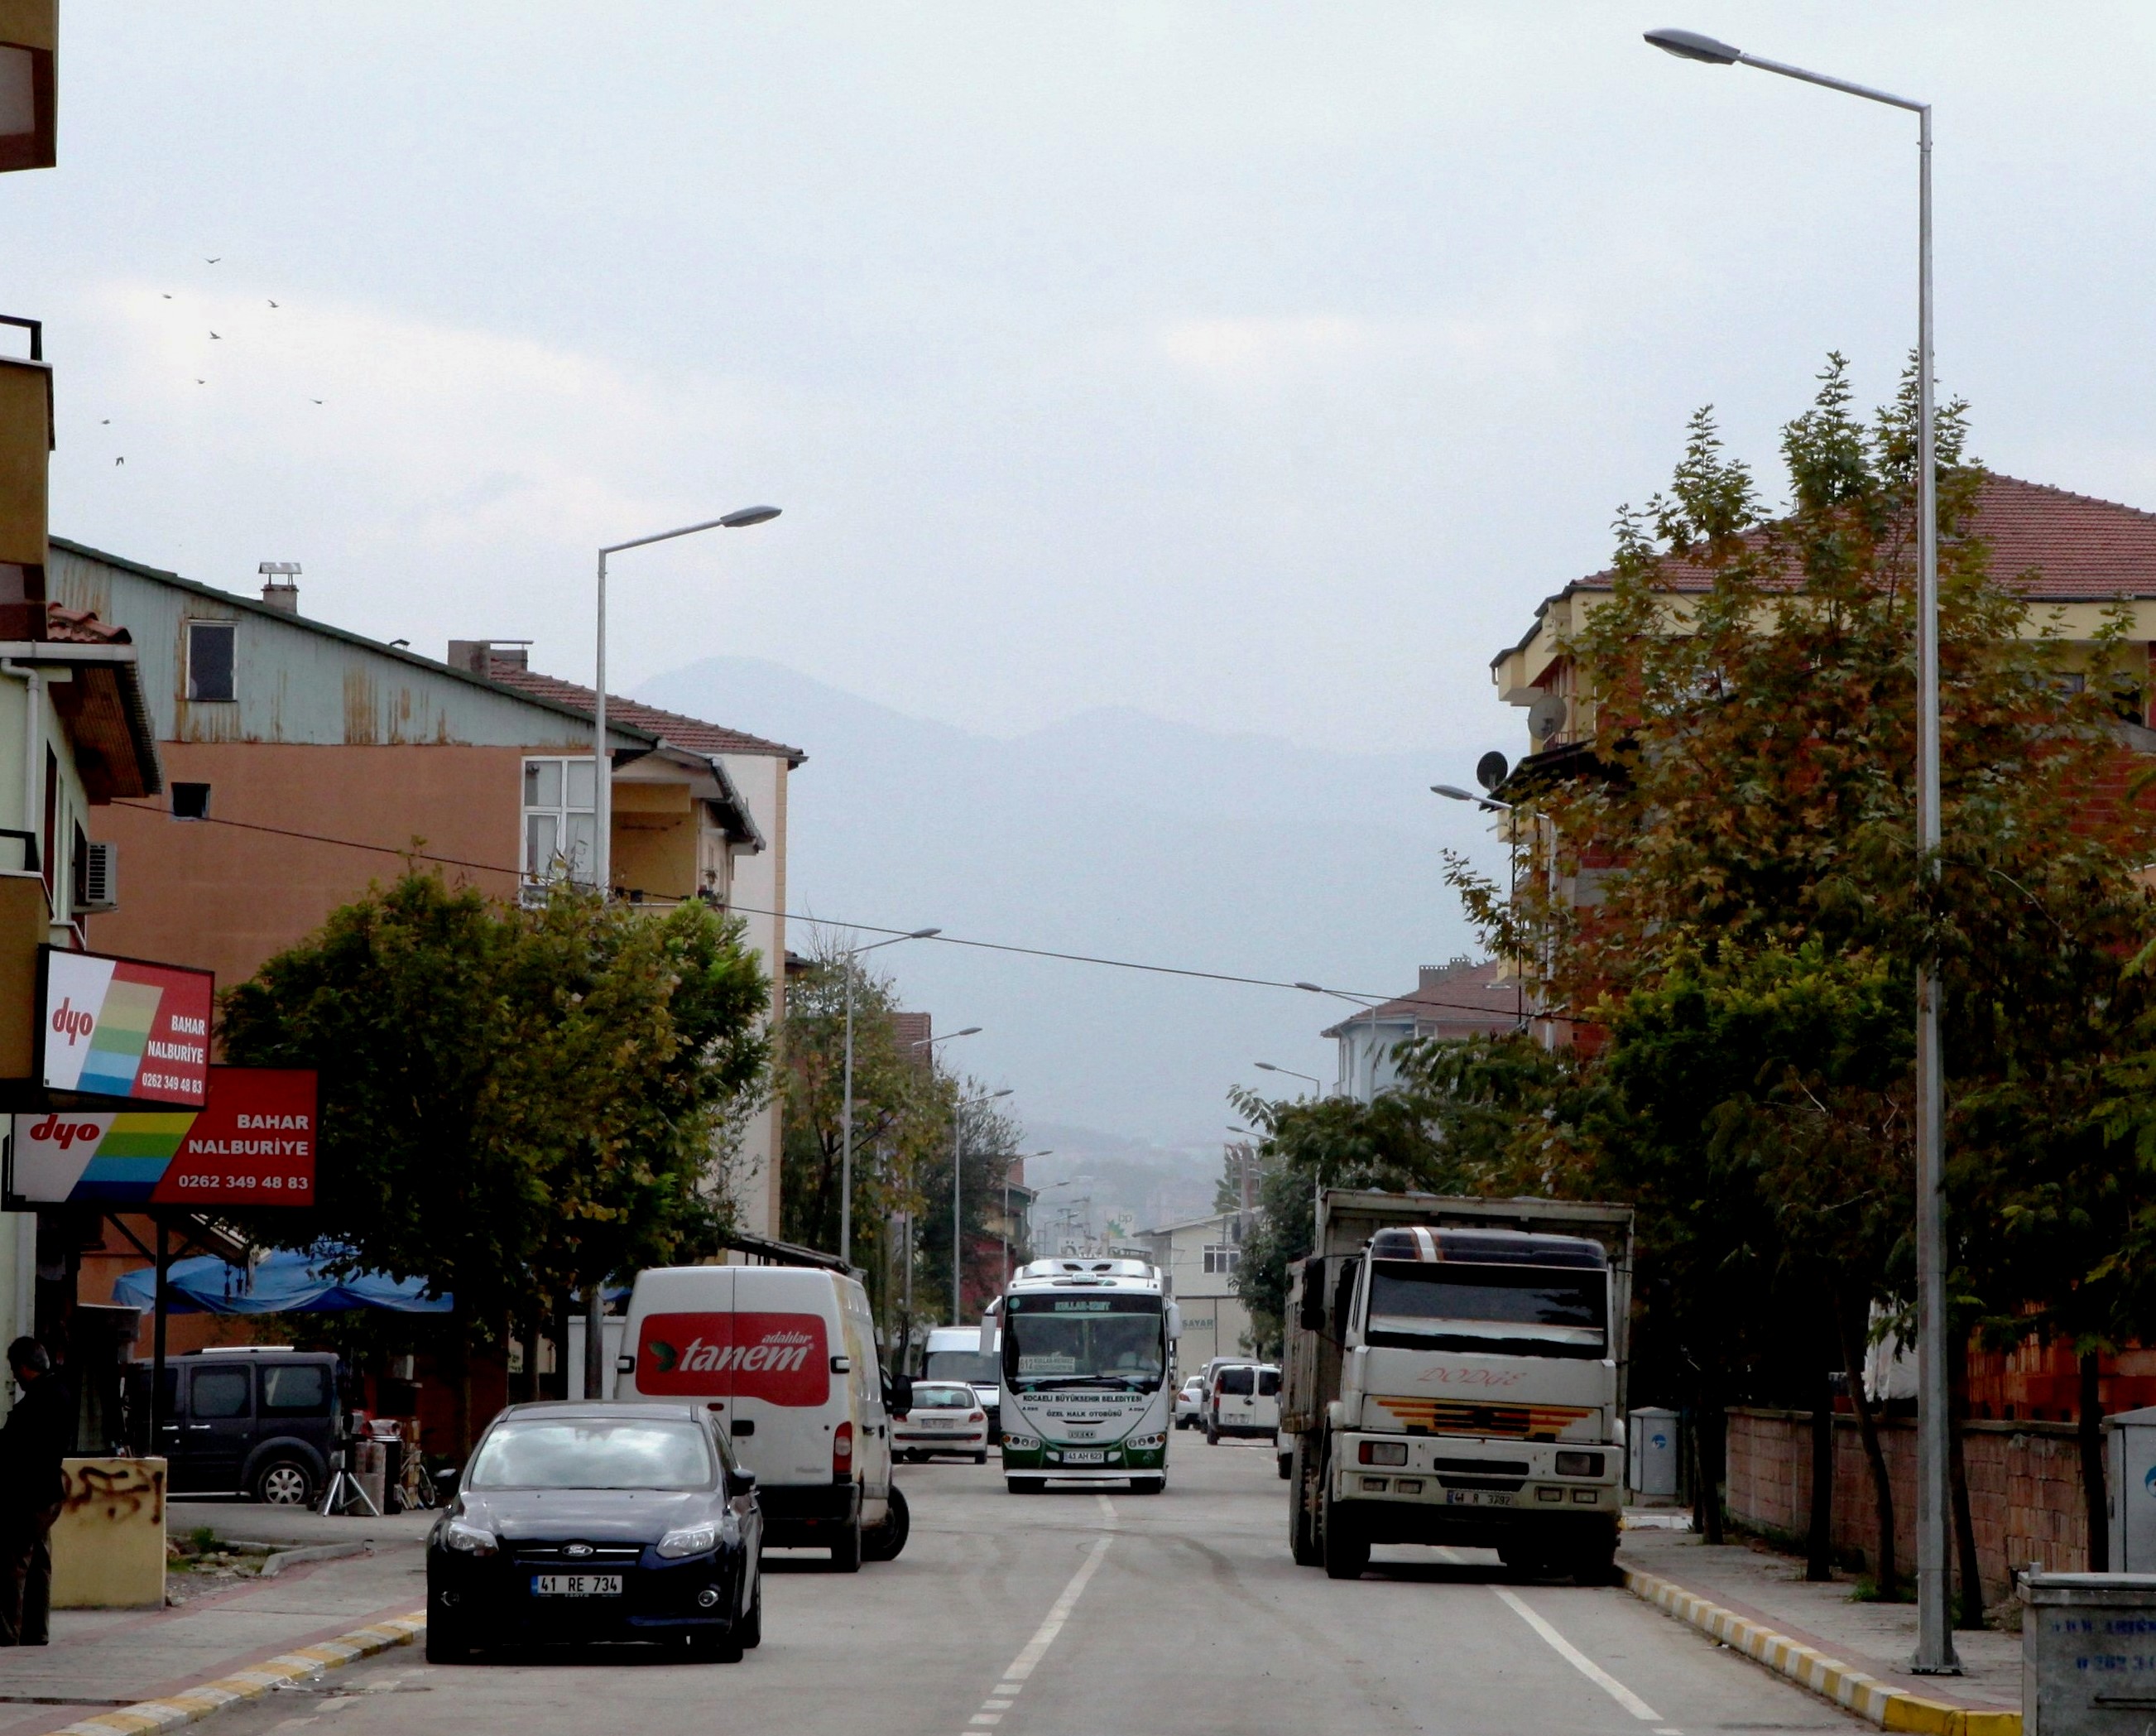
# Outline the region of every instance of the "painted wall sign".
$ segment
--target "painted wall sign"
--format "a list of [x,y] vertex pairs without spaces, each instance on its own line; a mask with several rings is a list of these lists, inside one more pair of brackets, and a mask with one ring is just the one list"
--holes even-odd
[[49,948],[43,949],[41,1014],[38,1025],[39,1075],[46,1088],[200,1108],[206,1100],[214,977],[208,972]]
[[317,1127],[316,1076],[311,1071],[209,1067],[207,1104],[200,1112],[161,1110],[51,1111],[13,1117],[8,1194],[23,1203],[305,1206],[315,1203]]

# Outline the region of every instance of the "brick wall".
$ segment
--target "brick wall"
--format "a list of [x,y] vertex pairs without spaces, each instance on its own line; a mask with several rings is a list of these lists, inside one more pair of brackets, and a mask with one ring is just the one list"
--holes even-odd
[[[1973,1421],[1964,1425],[1963,1447],[1981,1573],[1988,1601],[2002,1600],[2010,1589],[2010,1568],[2035,1562],[2053,1571],[2082,1571],[2087,1568],[2087,1536],[2076,1445],[2069,1424]],[[1744,1407],[1728,1413],[1727,1509],[1733,1523],[1791,1539],[1808,1533],[1810,1517],[1810,1417],[1804,1412]],[[1870,1475],[1855,1418],[1836,1418],[1832,1535],[1836,1554],[1876,1565],[1876,1530]],[[1904,1575],[1914,1570],[1915,1436],[1912,1422],[1883,1420],[1880,1430],[1893,1492],[1897,1564]]]

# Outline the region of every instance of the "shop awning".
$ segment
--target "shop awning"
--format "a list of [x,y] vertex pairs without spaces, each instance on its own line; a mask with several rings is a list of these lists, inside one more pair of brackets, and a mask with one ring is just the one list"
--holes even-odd
[[[369,1308],[413,1313],[446,1313],[453,1307],[450,1297],[426,1295],[422,1279],[398,1280],[381,1273],[334,1274],[325,1270],[326,1259],[289,1251],[274,1251],[249,1269],[208,1255],[173,1261],[167,1269],[168,1312],[248,1315]],[[155,1268],[143,1268],[126,1272],[115,1282],[113,1300],[119,1304],[147,1309],[154,1304]]]

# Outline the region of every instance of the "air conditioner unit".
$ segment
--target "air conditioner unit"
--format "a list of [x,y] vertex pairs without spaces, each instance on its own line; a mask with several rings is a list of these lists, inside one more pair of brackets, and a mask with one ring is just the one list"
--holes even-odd
[[116,908],[116,845],[110,842],[90,842],[86,845],[75,911],[79,913],[108,912]]

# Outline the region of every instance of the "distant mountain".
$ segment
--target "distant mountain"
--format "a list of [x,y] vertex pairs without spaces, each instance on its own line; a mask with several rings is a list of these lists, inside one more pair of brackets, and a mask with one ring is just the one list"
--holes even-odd
[[[978,734],[876,704],[760,660],[710,659],[639,685],[636,698],[794,743],[809,756],[789,783],[790,907],[824,922],[942,927],[947,936],[1384,994],[1412,987],[1416,967],[1461,954],[1471,942],[1441,875],[1440,850],[1449,844],[1495,865],[1496,850],[1472,813],[1426,793],[1431,781],[1458,779],[1473,750],[1348,755],[1173,724],[1130,709],[1092,710],[1012,740]],[[909,1004],[932,1010],[939,1030],[980,1024],[984,1035],[947,1047],[949,1061],[1016,1092],[1013,1107],[1030,1122],[1138,1142],[1181,1168],[1224,1137],[1231,1083],[1306,1090],[1300,1081],[1253,1070],[1260,1059],[1331,1081],[1332,1047],[1317,1035],[1350,1008],[1308,994],[1061,962],[927,941],[880,953]],[[1147,1215],[1145,1199],[1117,1202]]]

